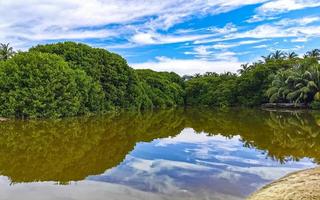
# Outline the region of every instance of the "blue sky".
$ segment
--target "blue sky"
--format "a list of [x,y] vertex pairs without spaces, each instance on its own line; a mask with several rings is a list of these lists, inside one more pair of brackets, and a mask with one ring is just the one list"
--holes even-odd
[[320,0],[90,0],[20,0],[10,1],[0,0],[0,42],[9,42],[17,49],[25,50],[34,45],[68,40],[86,43],[93,46],[104,48],[120,54],[125,57],[133,68],[149,68],[159,71],[173,71],[182,75],[186,74],[203,73],[207,71],[221,72],[230,71],[234,72],[239,68],[241,63],[251,62],[259,59],[261,55],[265,55],[277,49],[288,51],[294,51],[301,55],[312,48],[320,48]]

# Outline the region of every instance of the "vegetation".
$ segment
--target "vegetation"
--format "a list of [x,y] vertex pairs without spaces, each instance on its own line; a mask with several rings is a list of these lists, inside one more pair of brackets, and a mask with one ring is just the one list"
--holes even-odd
[[230,73],[221,74],[211,73],[207,73],[201,76],[199,75],[192,78],[186,82],[186,99],[187,105],[196,105],[219,106],[230,106],[236,104],[236,95],[235,97],[236,91],[236,85],[237,75]]
[[62,56],[69,65],[74,69],[80,69],[84,71],[95,80],[99,82],[103,89],[105,94],[105,101],[106,109],[109,110],[117,108],[136,108],[138,109],[151,107],[150,101],[146,95],[138,78],[133,69],[129,67],[125,59],[118,55],[107,51],[103,49],[95,48],[82,44],[71,42],[64,42],[55,44],[41,45],[31,48],[30,51],[43,52]]
[[136,70],[137,74],[142,82],[144,89],[148,96],[151,100],[154,107],[158,108],[162,108],[175,106],[184,104],[184,84],[182,78],[178,75],[172,72],[171,73],[165,72],[157,72],[150,70]]
[[317,110],[320,106],[320,50],[316,49],[308,52],[301,58],[294,52],[285,53],[281,51],[277,51],[252,64],[244,64],[237,73],[226,73],[220,74],[209,72],[202,75],[186,76],[182,77],[172,72],[157,72],[150,70],[135,70],[129,67],[125,59],[118,55],[99,48],[95,48],[82,44],[71,42],[65,42],[56,44],[40,45],[32,48],[27,52],[15,53],[9,44],[0,44],[0,116],[7,117],[30,118],[53,118],[82,115],[89,113],[96,113],[121,109],[133,109],[138,110],[154,108],[163,108],[175,106],[217,106],[221,107],[236,106],[258,106],[265,103],[289,103],[294,104],[303,103]]
[[5,44],[0,43],[0,61],[3,60],[7,60],[12,57],[15,53],[13,50],[13,48],[12,46],[11,48],[9,43]]
[[81,70],[72,70],[69,66],[63,59],[58,56],[49,54],[33,52],[31,53],[21,53],[6,61],[0,62],[0,115],[5,116],[21,118],[58,117],[74,116],[91,112],[99,111],[102,109],[104,94],[100,85],[95,82]]
[[186,84],[186,93],[187,105],[196,106],[194,105],[217,106],[258,106],[264,103],[272,102],[277,103],[297,103],[312,104],[314,109],[320,100],[320,66],[318,62],[320,58],[320,50],[314,50],[305,54],[304,58],[299,58],[295,52],[287,53],[278,51],[262,58],[264,59],[250,65],[248,64],[243,65],[238,74],[226,73],[222,74],[210,73],[188,77]]

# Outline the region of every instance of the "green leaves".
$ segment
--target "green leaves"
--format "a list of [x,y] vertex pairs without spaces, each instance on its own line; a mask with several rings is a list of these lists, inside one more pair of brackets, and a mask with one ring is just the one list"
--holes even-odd
[[178,75],[174,73],[162,72],[157,72],[150,70],[136,70],[139,77],[143,84],[142,84],[147,96],[150,100],[151,106],[157,108],[163,108],[181,105],[185,104],[184,103],[184,84],[182,78]]
[[40,45],[33,48],[29,51],[43,52],[60,55],[73,69],[81,69],[96,82],[101,85],[103,90],[105,99],[104,100],[106,110],[111,110],[115,108],[131,108],[140,109],[146,100],[146,96],[139,80],[133,69],[129,67],[125,59],[118,55],[99,48],[93,48],[84,44],[69,42],[60,43],[47,45]]
[[0,43],[0,61],[3,60],[7,60],[12,57],[15,53],[9,43],[6,44]]
[[269,98],[270,102],[280,102],[303,103],[310,103],[315,99],[315,95],[319,92],[320,84],[320,64],[314,64],[308,65],[302,65],[299,67],[292,67],[284,71],[280,71],[273,77],[273,81],[266,93]]
[[60,56],[43,53],[33,52],[31,53],[19,53],[11,59],[0,64],[0,115],[8,117],[27,118],[55,118],[73,116],[90,112],[96,112],[102,110],[102,103],[103,95],[101,87],[97,87],[91,78],[86,75],[83,71],[71,69],[67,63]]

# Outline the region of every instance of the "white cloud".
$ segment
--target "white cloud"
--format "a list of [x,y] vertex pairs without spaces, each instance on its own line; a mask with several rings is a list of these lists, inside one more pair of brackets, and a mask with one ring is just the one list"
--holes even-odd
[[310,17],[306,17],[295,19],[283,19],[275,23],[277,25],[288,26],[292,26],[290,25],[296,26],[298,25],[303,26],[316,22],[320,21],[320,17],[316,16],[308,16]]
[[229,39],[250,38],[254,38],[258,39],[269,38],[277,38],[298,37],[320,37],[320,26],[316,25],[312,26],[300,26],[288,27],[270,24],[265,24],[263,25],[257,26],[257,27],[251,30],[243,32],[240,32],[232,34],[231,34],[224,37]]
[[258,12],[264,14],[276,14],[289,11],[302,9],[312,7],[316,7],[320,6],[320,4],[319,0],[272,0],[274,1],[270,1],[264,4],[260,7],[258,8]]
[[299,37],[301,38],[296,38],[291,40],[291,42],[307,42],[308,40],[308,38],[306,37]]
[[229,72],[236,72],[240,67],[241,63],[237,61],[211,61],[199,59],[175,59],[164,57],[158,57],[156,61],[147,62],[143,63],[132,63],[131,66],[137,69],[152,69],[156,71],[172,71],[177,73],[181,75],[193,75],[197,73],[214,72],[220,73]]
[[245,173],[254,174],[266,180],[275,180],[280,178],[286,174],[287,174],[294,171],[297,171],[301,168],[285,167],[271,167],[273,166],[267,167],[266,166],[260,167],[243,167],[233,166],[229,165],[227,169],[234,172],[240,172]]
[[[233,0],[231,4],[228,0],[211,1],[203,0],[179,0],[175,1],[169,0],[136,0],[132,1],[126,0],[57,0],[53,2],[49,0],[16,0],[14,1],[0,1],[0,11],[1,15],[0,22],[0,40],[4,41],[25,43],[36,40],[39,41],[46,40],[69,39],[106,38],[112,36],[116,36],[142,32],[168,29],[174,25],[183,21],[194,15],[199,16],[209,14],[215,14],[228,11],[242,6],[261,2],[261,0],[249,0],[243,1]],[[148,38],[142,41],[153,42],[152,38]],[[171,40],[175,41],[177,38],[165,38],[169,41]],[[141,35],[137,35],[138,41],[141,41]],[[108,27],[108,25],[120,25],[118,26]],[[149,35],[142,35],[147,37]]]
[[269,46],[264,44],[263,45],[259,45],[252,47],[254,48],[258,48],[256,49],[263,48],[267,48]]
[[272,0],[274,1],[269,1],[260,6],[257,10],[257,14],[251,18],[246,22],[255,22],[269,20],[276,19],[277,17],[276,15],[287,12],[295,10],[305,9],[306,8],[319,7],[320,5],[320,4],[319,0]]
[[228,148],[224,149],[229,151],[234,150],[238,150],[233,146],[241,145],[240,140],[239,142],[240,137],[238,136],[235,137],[231,139],[227,139],[226,137],[219,135],[214,136],[216,137],[208,137],[207,134],[203,133],[195,133],[195,131],[191,128],[186,128],[178,135],[174,137],[171,137],[157,140],[156,142],[156,146],[165,146],[175,144],[184,143],[197,144],[201,145],[202,144],[206,144],[210,142],[216,142],[224,146],[224,144],[228,145]]
[[159,44],[178,43],[192,41],[209,37],[211,36],[207,34],[199,35],[162,35],[157,33],[151,32],[147,33],[138,33],[134,35],[131,39],[131,40],[133,43],[142,44]]
[[208,48],[219,49],[227,49],[235,47],[238,47],[243,45],[247,45],[259,43],[266,41],[266,39],[263,39],[259,40],[245,40],[237,42],[229,43],[220,43],[208,46]]
[[[147,200],[151,199],[156,200],[162,200],[167,199],[165,195],[157,193],[150,192],[138,190],[131,187],[118,184],[109,183],[103,182],[89,181],[85,181],[73,182],[68,185],[60,185],[53,182],[43,182],[23,183],[11,185],[9,180],[6,177],[0,176],[0,192],[1,200],[19,200],[23,199],[46,200],[64,200],[68,199],[85,200],[91,199],[98,200],[105,200],[107,195],[109,200]],[[175,195],[175,198],[180,200],[187,199],[181,196]],[[188,198],[189,200],[194,199],[192,198]]]
[[235,32],[239,29],[234,25],[235,24],[229,23],[227,24],[223,27],[222,28],[214,27],[207,29],[210,31],[217,34],[224,34],[234,32]]

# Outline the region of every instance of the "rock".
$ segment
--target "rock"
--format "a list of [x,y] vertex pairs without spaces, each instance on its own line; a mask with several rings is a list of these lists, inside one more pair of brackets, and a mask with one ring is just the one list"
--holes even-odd
[[9,120],[6,118],[0,117],[0,122],[4,122]]
[[267,103],[262,105],[263,108],[286,108],[291,109],[289,108],[296,109],[304,109],[308,108],[308,105],[301,103],[296,103],[298,104],[292,103]]
[[296,172],[288,175],[264,187],[249,197],[247,200],[320,200],[320,167],[317,168]]

